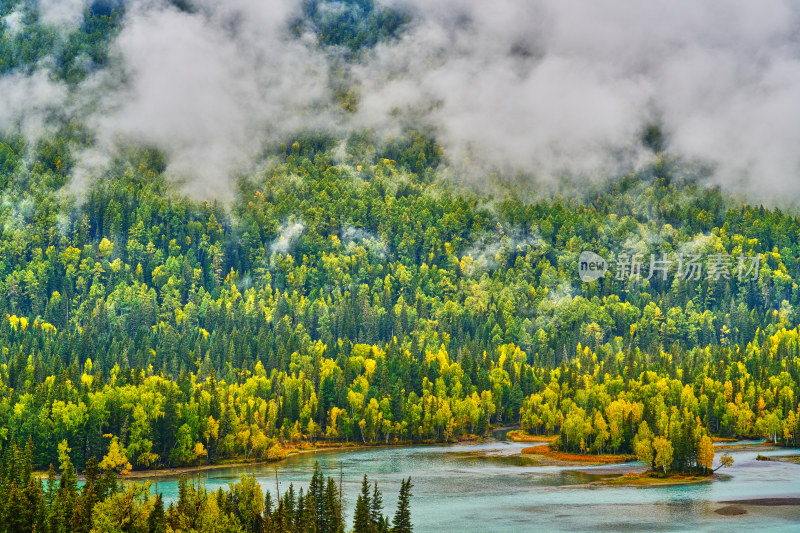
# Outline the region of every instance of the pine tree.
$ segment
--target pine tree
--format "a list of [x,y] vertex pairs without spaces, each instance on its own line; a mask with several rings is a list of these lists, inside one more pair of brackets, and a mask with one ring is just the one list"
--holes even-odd
[[271,531],[273,519],[272,512],[272,507],[273,507],[271,494],[269,491],[265,491],[264,501],[264,505],[263,514],[265,526],[266,531]]
[[23,451],[22,457],[21,474],[21,480],[20,478],[21,485],[27,485],[32,473],[33,465],[33,454],[34,450],[33,441],[30,436]]
[[284,500],[280,499],[278,505],[278,506],[274,514],[273,523],[273,530],[277,532],[282,532],[290,530],[291,523],[287,514],[284,504]]
[[77,506],[72,518],[73,530],[78,533],[89,532],[92,526],[92,511],[94,506],[99,500],[96,484],[99,478],[99,473],[96,458],[92,457],[87,461],[84,473],[85,480]]
[[373,531],[370,513],[370,495],[368,479],[365,473],[362,483],[362,490],[358,497],[354,513],[354,533],[369,533]]
[[383,508],[382,495],[378,488],[377,482],[374,482],[373,491],[370,503],[370,519],[372,526],[372,530],[378,533],[382,533],[389,530],[388,519],[383,514]]
[[297,504],[294,516],[294,529],[297,531],[311,531],[311,522],[309,519],[309,511],[307,507],[307,499],[302,488],[298,492]]
[[150,514],[148,521],[148,533],[164,533],[165,529],[165,515],[162,495],[159,492],[156,497],[153,509]]
[[394,519],[394,524],[393,533],[411,533],[413,530],[410,514],[410,504],[411,488],[413,487],[410,476],[409,478],[401,483],[401,488],[398,500],[398,504]]
[[92,511],[94,506],[98,501],[94,484],[87,481],[84,485],[81,495],[78,500],[75,510],[72,517],[72,530],[76,533],[88,533],[92,526]]
[[22,493],[19,489],[15,480],[9,489],[7,499],[4,503],[6,514],[4,521],[9,532],[24,532],[30,527],[30,523],[26,514],[25,501]]
[[333,478],[328,477],[325,493],[325,507],[323,527],[318,528],[323,533],[340,533],[344,531],[344,525],[340,510],[340,498]]
[[264,499],[264,514],[265,518],[270,516],[272,512],[272,499],[270,491],[266,491]]
[[318,526],[318,529],[322,530],[319,526],[324,520],[325,508],[325,488],[324,477],[321,471],[320,465],[317,461],[315,464],[311,482],[309,486],[309,496],[313,497],[314,508],[314,521]]
[[54,511],[57,499],[58,487],[56,480],[56,474],[53,464],[51,463],[49,468],[46,486],[44,493],[44,504],[47,510],[48,522],[50,531],[56,531],[55,527],[57,522],[56,518],[56,514]]
[[187,505],[188,489],[186,476],[182,473],[179,478],[178,485],[178,494],[179,496],[177,504],[177,512],[180,514],[184,514]]
[[54,511],[60,514],[60,522],[64,527],[68,528],[73,516],[77,494],[77,477],[73,466],[68,454],[70,448],[63,448],[67,451],[62,454],[62,470],[59,484],[59,488]]
[[289,521],[294,523],[295,519],[295,504],[296,506],[293,484],[290,484],[289,489],[284,493],[283,500],[285,511]]
[[31,525],[31,530],[42,532],[46,531],[46,526],[47,510],[44,501],[44,494],[43,483],[38,479],[31,477],[27,486],[23,493],[25,499],[25,503],[30,513]]

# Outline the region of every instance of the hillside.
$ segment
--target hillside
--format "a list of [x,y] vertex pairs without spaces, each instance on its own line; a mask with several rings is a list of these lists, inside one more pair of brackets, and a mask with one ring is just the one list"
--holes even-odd
[[[30,471],[61,467],[63,501],[78,501],[73,467],[103,496],[81,492],[86,514],[112,496],[139,502],[139,511],[163,504],[134,486],[117,487],[114,472],[281,459],[296,448],[314,445],[446,442],[486,437],[494,426],[517,426],[531,434],[552,436],[564,454],[634,454],[657,470],[708,473],[714,458],[712,438],[763,438],[783,446],[797,446],[800,408],[800,222],[796,215],[796,124],[786,125],[774,110],[795,83],[746,55],[769,36],[750,34],[739,44],[735,21],[729,35],[653,36],[670,45],[620,58],[615,39],[598,53],[577,37],[583,19],[549,4],[549,17],[569,22],[538,33],[513,20],[547,25],[512,1],[496,14],[477,4],[436,10],[414,0],[274,1],[265,7],[249,2],[95,0],[60,3],[0,0],[0,403],[0,500],[46,497]],[[703,66],[723,49],[730,64],[759,63],[708,86],[719,101],[708,105]],[[230,507],[231,526],[256,531],[264,507],[247,477],[224,498],[255,498],[261,506],[250,524]],[[794,67],[797,58],[777,47],[773,55]],[[680,69],[690,48],[694,78]],[[315,497],[324,498],[322,474],[315,473]],[[47,504],[52,511],[56,480],[52,469]],[[343,510],[333,487],[327,511]],[[12,504],[0,510],[0,524],[15,514]],[[782,37],[783,25],[763,29]],[[583,279],[583,268],[604,271]]]

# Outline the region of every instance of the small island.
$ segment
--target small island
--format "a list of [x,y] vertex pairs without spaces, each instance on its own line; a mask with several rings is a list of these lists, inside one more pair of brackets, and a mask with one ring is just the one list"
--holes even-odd
[[684,485],[711,482],[714,478],[714,474],[707,474],[697,475],[676,473],[666,474],[650,471],[639,473],[629,473],[618,476],[609,477],[590,484],[595,485],[634,487],[667,486]]
[[[720,458],[718,467],[713,467],[716,450],[710,437],[702,433],[699,425],[695,434],[700,438],[682,438],[691,433],[672,432],[675,438],[670,439],[663,435],[654,436],[644,421],[633,441],[635,453],[602,453],[602,448],[595,446],[587,448],[583,438],[578,452],[565,448],[561,435],[547,436],[528,435],[524,430],[508,432],[508,439],[518,442],[536,442],[540,444],[521,449],[521,455],[539,457],[539,463],[585,465],[619,464],[636,462],[645,463],[635,471],[611,475],[598,481],[591,482],[590,485],[639,486],[662,486],[690,484],[708,482],[714,479],[714,473],[721,468],[732,467],[733,459],[727,452]],[[597,453],[589,453],[593,447]]]

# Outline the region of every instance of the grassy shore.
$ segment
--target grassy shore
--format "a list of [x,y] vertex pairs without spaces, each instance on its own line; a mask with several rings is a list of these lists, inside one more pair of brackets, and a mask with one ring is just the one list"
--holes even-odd
[[[201,464],[140,470],[134,470],[121,475],[122,478],[132,479],[165,476],[174,476],[224,468],[231,468],[255,466],[269,464],[283,460],[290,456],[308,453],[331,451],[353,451],[374,448],[382,448],[420,446],[443,446],[466,442],[479,442],[483,438],[473,435],[464,435],[455,442],[422,442],[396,441],[391,443],[329,442],[303,442],[283,446],[270,457],[247,460],[241,457],[221,460],[213,464],[200,463]],[[47,472],[41,472],[41,476],[46,476]],[[82,474],[77,477],[82,480]]]
[[[136,479],[158,477],[162,476],[167,477],[225,468],[251,467],[278,462],[290,456],[308,453],[331,451],[355,450],[379,447],[402,447],[411,445],[410,443],[374,444],[366,444],[354,442],[346,443],[332,443],[320,442],[314,443],[303,442],[285,446],[271,457],[248,460],[241,457],[237,458],[223,459],[211,464],[204,463],[172,467],[153,468],[142,470],[134,470],[119,475],[123,479]],[[42,477],[48,475],[46,471],[35,472]],[[78,479],[83,481],[83,474],[79,474]]]
[[723,444],[719,446],[715,446],[715,450],[720,451],[728,450],[745,451],[755,451],[759,450],[777,448],[777,446],[774,442],[766,441],[765,442],[752,444],[728,445]]
[[515,442],[536,442],[549,443],[558,439],[558,435],[549,436],[543,435],[531,435],[522,430],[515,430],[507,432],[506,436],[507,440]]
[[710,482],[715,477],[712,475],[692,475],[680,474],[660,475],[653,472],[647,472],[643,473],[631,473],[616,477],[610,478],[595,482],[593,484],[609,486],[637,487],[658,486],[669,486],[684,485]]
[[582,463],[603,464],[622,463],[634,461],[635,457],[624,454],[602,454],[598,455],[590,454],[579,454],[567,453],[551,450],[548,445],[538,445],[524,448],[521,453],[526,454],[542,455],[554,459],[569,463]]
[[756,459],[760,461],[768,461],[783,462],[795,464],[800,464],[800,455],[793,455],[771,456],[764,456],[759,454]]

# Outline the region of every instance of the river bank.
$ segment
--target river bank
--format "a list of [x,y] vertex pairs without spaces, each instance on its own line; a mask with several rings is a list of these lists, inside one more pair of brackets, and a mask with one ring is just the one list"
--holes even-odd
[[602,486],[627,487],[666,487],[686,485],[692,485],[702,483],[708,483],[716,479],[716,475],[700,476],[677,474],[670,475],[662,477],[654,476],[649,472],[641,473],[629,473],[591,483],[591,485]]
[[756,458],[756,460],[763,461],[768,461],[781,462],[800,465],[800,455],[784,455],[766,456],[759,454]]
[[775,498],[758,498],[744,499],[720,501],[719,504],[724,504],[722,508],[715,509],[714,513],[724,516],[739,516],[751,514],[762,515],[767,514],[772,517],[781,517],[796,522],[797,515],[800,514],[800,498],[794,497],[777,497]]
[[[315,463],[319,462],[322,471],[338,480],[343,471],[343,492],[350,505],[358,498],[364,473],[378,483],[386,502],[394,503],[401,481],[411,476],[414,486],[411,502],[415,532],[459,531],[465,533],[485,531],[488,522],[492,531],[515,533],[536,528],[551,531],[666,531],[669,524],[680,524],[679,530],[725,531],[731,533],[757,530],[792,531],[800,519],[800,507],[793,505],[757,505],[746,501],[764,498],[800,497],[800,480],[793,467],[776,462],[756,461],[757,451],[733,451],[735,466],[718,473],[712,482],[689,484],[664,479],[662,485],[643,488],[625,480],[606,485],[592,482],[648,470],[642,463],[567,464],[542,456],[549,464],[541,464],[520,452],[530,444],[486,438],[481,442],[466,444],[395,446],[324,447],[292,454],[281,462],[256,465],[250,462],[239,468],[222,468],[192,475],[210,491],[225,488],[245,473],[254,475],[265,492],[270,491],[274,499],[278,484],[282,494],[293,483],[295,491],[308,485]],[[179,492],[177,476],[163,477],[160,472],[151,472],[152,489],[162,493],[165,502],[175,502]],[[760,451],[765,455],[788,454],[798,450]],[[744,509],[744,514],[722,514],[741,510],[724,508],[732,506]]]
[[[607,482],[603,480],[592,482],[597,485],[632,486],[647,486],[652,485],[665,486],[702,483],[707,479],[689,480],[685,479],[668,481],[662,480],[651,481],[632,477],[642,475],[647,469],[643,467],[631,465],[625,469],[626,464],[636,461],[634,456],[609,454],[600,455],[564,453],[552,450],[548,446],[557,436],[528,435],[517,427],[494,428],[492,435],[483,437],[468,436],[455,442],[429,442],[425,443],[403,442],[369,444],[354,442],[345,443],[305,442],[284,448],[279,457],[255,460],[232,459],[216,463],[131,471],[120,475],[121,479],[136,480],[177,477],[183,475],[191,476],[210,471],[241,469],[261,469],[296,456],[320,452],[355,452],[371,450],[423,447],[448,447],[463,444],[477,444],[495,442],[505,442],[518,444],[533,443],[539,444],[522,448],[515,455],[523,459],[525,465],[537,467],[593,467],[607,465],[615,471],[607,473],[619,474]],[[775,447],[756,444],[725,446],[715,446],[716,450],[737,451],[774,450]],[[768,459],[772,461],[800,462],[800,456],[776,456]],[[80,474],[78,480],[83,482],[84,476]],[[43,478],[47,472],[38,472]],[[627,480],[617,480],[627,475]]]
[[553,442],[560,437],[557,435],[548,436],[544,435],[531,435],[521,430],[514,430],[506,432],[506,439],[513,442],[532,442],[549,443]]
[[[296,446],[284,448],[284,453],[278,457],[270,459],[247,460],[237,459],[225,460],[212,464],[204,464],[131,471],[120,475],[120,479],[146,479],[156,477],[166,477],[195,474],[207,471],[249,467],[261,467],[283,461],[290,457],[306,454],[322,452],[335,452],[358,451],[377,449],[405,448],[419,446],[448,446],[467,443],[479,443],[486,439],[471,436],[454,442],[426,443],[407,442],[379,443],[374,444],[353,442],[347,443],[301,443]],[[83,481],[83,474],[79,474],[78,479]],[[486,438],[491,440],[491,436]]]
[[617,454],[589,455],[591,454],[575,454],[567,453],[551,450],[546,443],[541,445],[533,446],[522,449],[521,454],[529,456],[539,456],[548,458],[562,465],[581,465],[592,464],[596,465],[613,464],[621,464],[636,461],[635,457],[629,455]]

